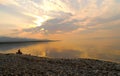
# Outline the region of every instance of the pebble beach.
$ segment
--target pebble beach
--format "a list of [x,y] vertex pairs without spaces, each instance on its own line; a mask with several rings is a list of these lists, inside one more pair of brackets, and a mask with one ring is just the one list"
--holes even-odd
[[84,59],[80,58],[76,59],[70,59],[54,58],[40,57],[28,55],[9,54],[0,54],[0,76],[120,76],[120,64],[118,63],[111,62],[98,60],[92,59]]

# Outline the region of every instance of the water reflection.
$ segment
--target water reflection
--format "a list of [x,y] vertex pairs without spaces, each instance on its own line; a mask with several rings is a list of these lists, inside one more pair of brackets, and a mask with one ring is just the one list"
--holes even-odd
[[51,49],[47,51],[46,50],[46,54],[48,57],[61,58],[79,58],[82,54],[82,52],[78,50],[66,49],[58,51],[55,51],[58,49]]
[[95,42],[91,41],[83,40],[79,41],[75,40],[78,42],[72,41],[68,41],[52,42],[36,43],[27,43],[21,44],[23,43],[19,44],[8,44],[0,45],[0,52],[3,53],[14,53],[20,48],[23,53],[25,54],[29,54],[33,55],[47,57],[45,56],[49,57],[60,58],[62,57],[63,58],[89,58],[105,60],[110,61],[120,62],[120,49],[119,45],[120,45],[119,41],[114,41],[114,42],[110,40],[111,41],[105,41],[107,40],[103,41],[104,40],[100,41],[101,40],[97,41],[93,41]]
[[[29,46],[37,44],[39,44],[39,42],[33,42],[29,43],[19,43],[7,44],[0,44],[0,51],[5,51],[17,48],[20,48]],[[42,42],[42,44],[45,43],[49,43],[47,42]]]

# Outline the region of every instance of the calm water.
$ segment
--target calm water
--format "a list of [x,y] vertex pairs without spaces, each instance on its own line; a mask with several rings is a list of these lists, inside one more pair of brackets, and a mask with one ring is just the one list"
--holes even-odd
[[23,53],[25,54],[29,54],[33,55],[46,57],[47,55],[47,57],[62,58],[91,58],[104,60],[111,61],[120,62],[120,40],[114,39],[116,40],[100,40],[96,39],[96,40],[68,40],[67,42],[67,40],[55,42],[33,43],[28,43],[12,44],[0,44],[0,52],[3,53],[14,53],[20,48]]

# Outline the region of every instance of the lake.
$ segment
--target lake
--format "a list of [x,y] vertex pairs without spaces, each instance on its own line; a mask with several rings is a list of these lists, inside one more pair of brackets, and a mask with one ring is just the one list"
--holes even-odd
[[55,42],[46,42],[30,43],[25,43],[9,44],[0,44],[0,53],[16,53],[19,48],[24,54],[29,54],[42,57],[46,57],[59,58],[88,58],[104,60],[109,61],[120,62],[120,42],[119,38],[117,41],[117,39],[113,40],[97,39],[92,40],[86,39],[81,40],[83,39],[79,40],[63,40]]

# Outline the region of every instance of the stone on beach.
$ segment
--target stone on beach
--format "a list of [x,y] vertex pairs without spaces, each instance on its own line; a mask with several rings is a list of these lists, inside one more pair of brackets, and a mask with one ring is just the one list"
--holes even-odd
[[0,76],[120,76],[120,64],[118,63],[116,63],[104,61],[89,59],[80,59],[82,58],[74,59],[67,59],[51,58],[40,57],[27,55],[22,54],[24,55],[12,54],[0,54]]

